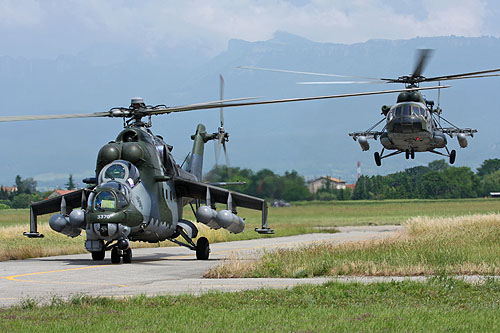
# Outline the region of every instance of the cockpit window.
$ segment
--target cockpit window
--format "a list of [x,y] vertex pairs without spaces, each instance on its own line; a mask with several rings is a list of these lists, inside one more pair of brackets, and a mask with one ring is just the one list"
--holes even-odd
[[140,175],[139,171],[135,165],[128,161],[121,160],[117,160],[105,166],[101,171],[99,177],[99,184],[101,184],[110,181],[121,181],[122,183],[126,183],[133,187],[140,182]]
[[403,116],[411,116],[411,105],[406,104],[406,105],[403,106]]
[[110,189],[111,190],[104,190],[100,192],[95,196],[94,200],[94,204],[93,206],[95,210],[100,211],[114,211],[125,208],[127,206],[128,202],[126,198],[127,194],[123,192],[114,191]]
[[111,191],[101,191],[95,198],[94,203],[94,207],[96,210],[103,211],[112,211],[116,210],[116,200],[114,196]]
[[396,108],[395,115],[396,117],[400,117],[402,112],[402,108],[403,107],[399,106]]
[[112,165],[108,168],[107,169],[105,173],[105,178],[116,179],[124,179],[126,174],[126,172],[124,166],[120,164],[116,164]]

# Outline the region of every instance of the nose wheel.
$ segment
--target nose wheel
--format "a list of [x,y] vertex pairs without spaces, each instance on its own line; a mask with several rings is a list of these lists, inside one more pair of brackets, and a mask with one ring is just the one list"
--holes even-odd
[[132,250],[129,248],[125,250],[121,250],[116,246],[112,248],[111,253],[111,262],[114,264],[118,264],[122,259],[124,263],[131,263],[132,261]]
[[405,158],[407,159],[411,159],[409,158],[414,159],[415,157],[415,153],[413,149],[409,149],[405,150]]

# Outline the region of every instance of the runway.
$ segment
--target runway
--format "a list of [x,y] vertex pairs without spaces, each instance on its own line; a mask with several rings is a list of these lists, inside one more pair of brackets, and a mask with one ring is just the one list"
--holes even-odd
[[282,288],[304,283],[325,283],[329,278],[299,279],[206,279],[202,276],[208,269],[221,263],[226,259],[236,256],[244,260],[257,258],[264,252],[279,248],[287,248],[323,242],[339,243],[349,241],[356,241],[387,237],[402,229],[398,226],[368,226],[364,227],[339,227],[340,232],[332,234],[322,233],[273,238],[263,238],[252,240],[211,244],[210,259],[205,261],[196,260],[194,252],[182,247],[173,247],[133,249],[133,264],[111,264],[109,251],[104,262],[93,262],[88,254],[60,256],[0,262],[0,306],[8,306],[16,304],[25,299],[29,298],[44,302],[56,297],[66,299],[76,295],[123,297],[142,294],[147,295],[180,294],[188,293],[197,294],[211,290],[232,291],[265,287]]

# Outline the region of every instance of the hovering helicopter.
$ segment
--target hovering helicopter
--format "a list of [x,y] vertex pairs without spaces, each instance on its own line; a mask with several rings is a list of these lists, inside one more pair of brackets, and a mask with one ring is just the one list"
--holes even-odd
[[[490,74],[500,71],[500,69],[495,69],[458,74],[429,77],[421,76],[432,51],[428,49],[421,49],[418,55],[417,61],[412,74],[399,77],[395,79],[387,78],[377,78],[330,74],[305,72],[244,66],[240,66],[237,68],[310,75],[327,76],[356,79],[358,81],[335,81],[299,82],[299,84],[343,84],[366,83],[403,83],[407,89],[414,89],[400,93],[395,104],[391,106],[386,105],[382,106],[382,119],[365,131],[348,133],[352,138],[360,144],[362,150],[367,151],[370,147],[368,139],[379,139],[383,147],[380,153],[375,151],[374,158],[377,166],[381,166],[381,160],[404,152],[406,159],[415,159],[415,152],[429,152],[448,157],[450,165],[454,163],[456,158],[456,150],[448,150],[446,135],[456,137],[461,148],[466,148],[468,144],[467,137],[472,137],[478,130],[470,128],[459,128],[447,120],[442,115],[442,110],[440,106],[440,90],[450,86],[441,86],[440,81],[500,76],[500,74]],[[434,108],[434,101],[428,100],[419,92],[427,88],[419,88],[419,84],[423,82],[439,82],[438,91],[438,106]],[[385,125],[379,130],[375,129],[385,121]],[[384,155],[385,150],[395,150],[388,154]],[[446,153],[435,150],[445,148]],[[447,128],[442,125],[442,121],[446,123]]]
[[[222,146],[227,157],[226,143],[230,137],[224,128],[223,108],[231,107],[327,99],[390,93],[405,91],[410,92],[414,89],[403,89],[373,92],[261,101],[244,101],[252,98],[221,99],[216,101],[175,107],[146,105],[142,98],[133,98],[129,107],[115,107],[106,112],[82,114],[38,115],[28,116],[0,116],[0,122],[77,118],[101,117],[122,118],[124,128],[114,140],[104,145],[98,152],[95,176],[83,180],[89,187],[51,199],[32,203],[30,207],[30,231],[23,234],[31,239],[45,237],[37,231],[37,219],[39,215],[60,212],[50,217],[49,225],[54,231],[76,238],[84,229],[86,234],[85,248],[90,252],[93,260],[104,260],[106,251],[111,250],[111,263],[132,262],[130,242],[139,241],[154,243],[167,240],[195,251],[198,260],[207,260],[210,252],[209,241],[204,237],[199,237],[195,245],[193,239],[199,235],[195,224],[183,218],[183,207],[190,204],[197,221],[215,229],[223,228],[233,233],[241,233],[245,227],[245,222],[237,213],[237,206],[262,211],[262,225],[254,231],[263,234],[275,233],[268,225],[268,203],[263,199],[228,190],[221,187],[232,183],[220,183],[210,184],[202,182],[203,155],[205,143],[212,140],[216,141],[218,149]],[[173,147],[151,131],[152,116],[171,113],[220,108],[220,127],[216,133],[207,133],[205,125],[199,124],[191,138],[194,142],[191,152],[181,166],[176,163],[171,154]],[[226,209],[216,211],[216,203],[226,204]]]

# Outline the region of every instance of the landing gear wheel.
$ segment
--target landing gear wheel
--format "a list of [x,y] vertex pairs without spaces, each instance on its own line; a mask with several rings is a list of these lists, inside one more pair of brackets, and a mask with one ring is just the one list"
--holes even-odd
[[408,159],[410,158],[410,152],[407,148],[407,150],[405,150],[405,158]]
[[454,150],[453,149],[450,153],[449,159],[449,163],[452,164],[454,164],[456,157],[456,151]]
[[121,258],[117,247],[113,247],[111,251],[111,262],[114,264],[120,263],[120,260]]
[[381,166],[381,158],[379,153],[377,152],[375,152],[374,155],[375,162],[377,166]]
[[104,260],[105,256],[105,250],[101,250],[103,251],[97,251],[91,252],[92,259],[95,261],[100,261]]
[[210,250],[209,246],[209,242],[207,238],[203,237],[200,237],[197,242],[196,247],[196,256],[198,260],[207,260],[209,257]]
[[414,159],[415,157],[415,152],[413,149],[410,151],[410,155],[411,159]]
[[132,251],[129,247],[129,249],[123,251],[123,263],[131,263],[132,261]]

